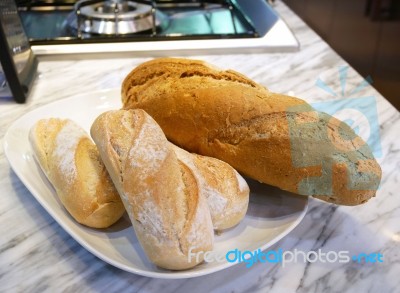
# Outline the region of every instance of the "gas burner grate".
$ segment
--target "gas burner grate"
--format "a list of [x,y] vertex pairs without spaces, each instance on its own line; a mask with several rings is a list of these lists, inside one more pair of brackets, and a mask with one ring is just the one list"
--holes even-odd
[[[86,38],[87,34],[104,35],[116,35],[116,36],[133,34],[148,31],[152,37],[157,35],[157,28],[163,26],[165,32],[171,21],[186,17],[201,16],[205,18],[211,29],[212,13],[219,11],[225,10],[229,11],[233,29],[232,34],[238,34],[235,18],[235,13],[240,15],[240,11],[235,11],[235,7],[230,0],[214,1],[164,1],[132,0],[80,0],[74,6],[74,13],[68,17],[69,26],[76,30],[78,38]],[[174,13],[168,15],[168,10],[174,10]]]
[[72,21],[71,26],[77,30],[78,37],[82,37],[84,33],[106,35],[119,35],[132,34],[143,31],[152,30],[154,35],[159,22],[156,18],[156,11],[154,1],[128,0],[81,0],[76,3],[75,8],[76,21]]
[[231,50],[252,52],[261,51],[264,46],[272,51],[289,48],[298,48],[298,44],[293,35],[284,23],[265,0],[136,0],[16,0],[18,4],[18,10],[31,46],[47,52],[81,51],[112,52],[120,51],[167,52],[174,50],[207,52],[211,50],[220,51]]

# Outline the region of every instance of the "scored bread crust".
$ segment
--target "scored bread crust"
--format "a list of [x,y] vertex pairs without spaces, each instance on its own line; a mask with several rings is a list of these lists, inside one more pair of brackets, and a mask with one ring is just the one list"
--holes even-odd
[[[368,145],[349,127],[332,116],[314,110],[304,100],[272,92],[239,73],[229,70],[224,71],[202,61],[170,58],[160,58],[143,63],[129,73],[123,81],[121,93],[124,109],[139,108],[143,109],[153,117],[161,127],[169,140],[188,151],[218,158],[226,162],[243,174],[259,181],[296,193],[313,196],[328,202],[346,205],[356,205],[366,201],[375,195],[381,179],[381,170]],[[304,122],[304,131],[296,131],[295,127]],[[307,123],[315,127],[307,127]]]
[[51,118],[37,121],[30,131],[29,138],[35,157],[46,176],[55,189],[58,196],[63,205],[75,220],[84,225],[95,228],[106,228],[115,223],[125,212],[122,202],[101,160],[98,150],[85,131],[73,121],[66,119]]
[[210,157],[203,156],[188,152],[172,144],[171,145],[179,161],[187,166],[193,173],[199,186],[199,190],[207,200],[207,203],[210,210],[213,225],[215,230],[221,230],[230,228],[238,224],[244,217],[247,211],[249,200],[249,188],[243,177],[234,169],[228,164],[220,160]]
[[139,241],[150,261],[162,268],[177,270],[190,268],[203,261],[203,256],[189,258],[189,253],[212,251],[214,238],[211,216],[205,198],[200,194],[196,180],[191,170],[177,160],[176,155],[156,122],[142,110],[116,110],[101,114],[94,122],[91,128],[91,134],[98,148],[111,177],[121,196]]

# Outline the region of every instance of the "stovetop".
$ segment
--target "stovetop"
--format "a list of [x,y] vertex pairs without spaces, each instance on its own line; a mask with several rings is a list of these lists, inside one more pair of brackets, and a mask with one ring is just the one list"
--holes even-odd
[[245,52],[253,52],[290,51],[299,49],[297,41],[285,24],[265,0],[211,0],[207,1],[191,0],[160,0],[156,1],[138,0],[133,1],[123,0],[82,0],[78,1],[68,0],[18,0],[19,14],[33,50],[37,55],[87,53],[126,52],[135,52],[145,54],[152,52],[167,54],[174,52],[182,53]]
[[[204,1],[198,2],[180,1],[173,6],[170,1],[154,2],[156,20],[153,26],[152,13],[152,1],[146,1],[122,1],[117,2],[109,1],[81,1],[76,3],[75,7],[82,5],[79,12],[82,16],[80,33],[77,28],[77,14],[73,11],[74,5],[66,5],[56,8],[58,4],[34,3],[30,6],[20,7],[20,13],[26,32],[35,44],[46,42],[58,43],[69,42],[79,43],[94,39],[98,42],[108,42],[112,39],[122,41],[129,39],[158,38],[224,38],[233,37],[256,36],[257,32],[251,24],[235,6],[229,9],[230,1]],[[143,28],[132,26],[131,31],[127,30],[124,24],[130,22],[139,22],[146,19],[148,25]],[[89,24],[85,27],[85,23],[96,22],[95,18],[103,22],[97,28],[90,31],[90,27],[95,27]],[[118,22],[115,21],[115,4],[120,4]],[[119,32],[112,28],[119,27]],[[82,6],[86,3],[90,4],[86,6]],[[126,4],[124,10],[122,4]],[[139,17],[134,19],[135,15]]]

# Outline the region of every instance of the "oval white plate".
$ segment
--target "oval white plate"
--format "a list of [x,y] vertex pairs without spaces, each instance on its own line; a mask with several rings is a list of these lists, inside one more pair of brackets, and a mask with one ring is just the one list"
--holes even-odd
[[[78,242],[90,252],[108,263],[126,271],[145,276],[163,278],[186,278],[204,275],[224,269],[237,263],[227,262],[205,262],[192,269],[184,271],[171,271],[160,269],[148,261],[126,216],[110,228],[102,230],[91,229],[79,224],[72,219],[60,203],[53,188],[46,178],[33,158],[28,138],[28,133],[33,124],[39,119],[52,117],[67,118],[74,120],[88,131],[95,118],[102,112],[113,109],[119,109],[121,105],[119,88],[111,90],[95,92],[60,100],[36,109],[24,115],[12,124],[5,135],[4,144],[5,153],[13,170],[38,201],[61,226]],[[216,255],[224,255],[232,249],[255,251],[259,249],[264,250],[274,244],[288,234],[302,219],[306,213],[308,200],[306,197],[293,195],[277,189],[248,180],[251,190],[249,209],[245,217],[239,225],[216,236],[214,251]]]

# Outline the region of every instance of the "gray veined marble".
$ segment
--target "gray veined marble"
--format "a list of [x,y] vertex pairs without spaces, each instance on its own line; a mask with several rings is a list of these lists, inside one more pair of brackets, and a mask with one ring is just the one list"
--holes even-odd
[[[382,155],[378,158],[383,170],[383,179],[377,196],[364,205],[353,207],[336,206],[311,199],[309,209],[303,221],[286,237],[270,249],[309,251],[348,251],[350,255],[378,252],[383,255],[383,263],[342,263],[302,262],[286,264],[258,264],[248,269],[243,263],[210,275],[191,279],[175,280],[152,279],[128,273],[109,265],[88,252],[67,234],[36,201],[10,168],[1,147],[0,152],[0,187],[1,193],[0,216],[0,292],[214,292],[400,292],[400,202],[399,198],[400,178],[400,114],[372,86],[367,86],[353,97],[371,96],[376,97]],[[276,8],[294,32],[301,44],[301,49],[298,53],[201,56],[193,56],[193,58],[203,59],[223,68],[230,68],[239,71],[276,92],[294,94],[310,102],[331,100],[334,96],[315,85],[319,77],[334,91],[341,92],[341,87],[338,68],[348,64],[338,55],[281,2],[277,1]],[[135,66],[150,58],[136,58],[132,56],[117,56],[111,59],[42,59],[39,65],[39,75],[27,105],[18,105],[5,100],[0,101],[0,135],[2,139],[9,125],[23,114],[51,101],[87,92],[119,87],[123,78]],[[364,79],[354,69],[348,68],[347,89],[355,89]]]

